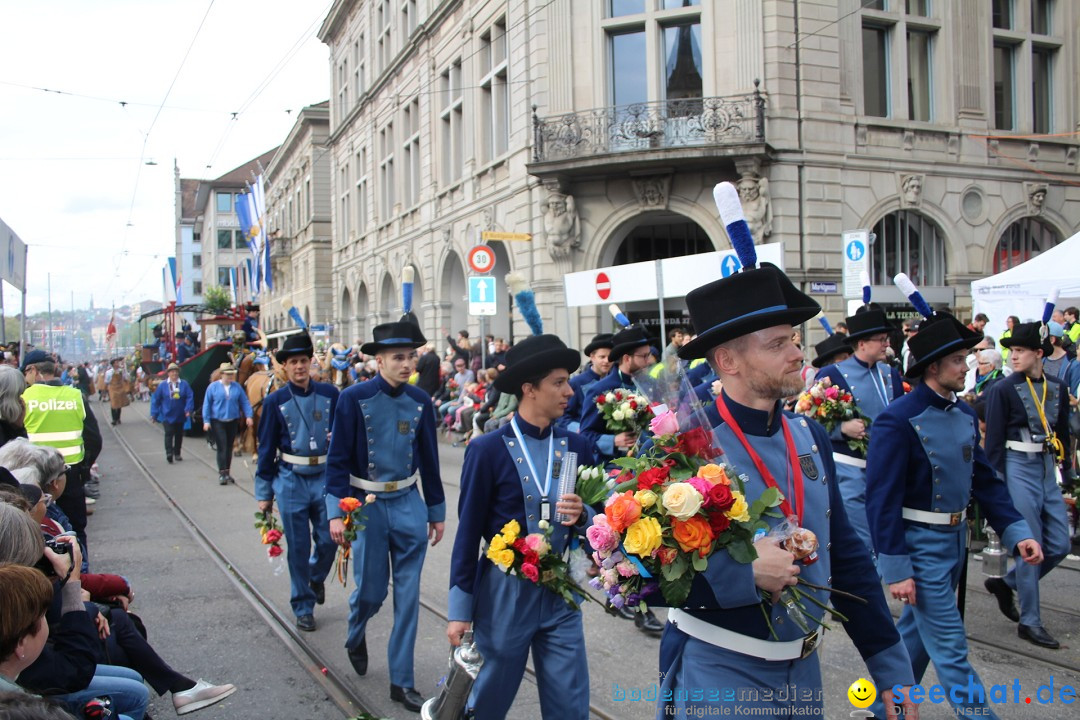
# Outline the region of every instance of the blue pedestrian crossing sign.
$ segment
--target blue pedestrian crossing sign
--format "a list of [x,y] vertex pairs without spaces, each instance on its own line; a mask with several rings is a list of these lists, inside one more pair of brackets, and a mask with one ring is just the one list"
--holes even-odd
[[496,279],[489,276],[474,276],[468,278],[468,287],[469,293],[468,314],[474,316],[491,316],[497,314],[496,287]]
[[741,268],[741,264],[738,258],[734,253],[724,258],[721,263],[722,276],[726,278],[738,272]]

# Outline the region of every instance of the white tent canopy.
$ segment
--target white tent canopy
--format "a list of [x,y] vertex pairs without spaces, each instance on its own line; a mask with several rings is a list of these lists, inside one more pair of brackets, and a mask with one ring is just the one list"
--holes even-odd
[[998,337],[1006,328],[1006,318],[1011,315],[1017,315],[1022,322],[1040,319],[1046,298],[1053,287],[1059,288],[1058,310],[1071,305],[1080,305],[1080,232],[1053,248],[1017,266],[997,274],[971,283],[974,313],[984,313],[990,318],[987,333]]

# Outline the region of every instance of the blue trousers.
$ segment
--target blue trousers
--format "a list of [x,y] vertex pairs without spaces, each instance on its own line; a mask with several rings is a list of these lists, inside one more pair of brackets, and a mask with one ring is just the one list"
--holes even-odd
[[[965,688],[957,694],[964,701],[958,703],[950,696],[949,701],[958,717],[997,718],[986,698],[982,682],[970,664],[964,625],[957,604],[956,591],[966,553],[966,534],[954,530],[939,530],[908,524],[905,531],[907,548],[913,567],[917,602],[915,606],[905,606],[897,625],[910,657],[916,682],[921,682],[928,665],[932,661],[940,683],[947,691],[952,688]],[[879,698],[871,708],[876,717],[887,717],[878,688]]]
[[63,695],[52,696],[52,698],[66,706],[76,717],[82,717],[82,707],[91,699],[107,696],[111,699],[113,712],[134,720],[142,720],[148,707],[149,693],[140,674],[133,670],[118,666],[98,664],[95,673],[88,686],[83,690]]
[[[768,661],[721,648],[689,637],[661,680],[661,693],[656,712],[657,720],[681,719],[726,714],[734,717],[741,713],[760,718],[792,718],[794,711],[806,716],[821,716],[823,712],[823,696],[819,657],[817,652],[806,658],[790,661]],[[669,633],[677,632],[670,623],[665,630],[665,642]]]
[[482,573],[476,594],[473,628],[477,645],[485,660],[471,694],[469,705],[474,708],[476,720],[502,720],[510,709],[522,680],[530,650],[532,651],[543,718],[557,718],[561,720],[586,720],[589,716],[589,678],[581,613],[570,608],[561,597],[519,578],[508,576],[484,558]]
[[1061,492],[1056,483],[1056,476],[1052,459],[1046,454],[1037,459],[1029,459],[1026,454],[1007,450],[1006,465],[1006,483],[1015,507],[1027,522],[1043,550],[1045,560],[1037,567],[1018,561],[1003,580],[1018,593],[1021,623],[1028,626],[1041,627],[1039,580],[1063,561],[1070,549],[1067,512]]
[[278,502],[286,544],[286,557],[290,575],[291,591],[290,604],[296,617],[314,614],[315,595],[309,584],[310,581],[323,582],[329,573],[335,559],[336,547],[330,535],[323,489],[324,473],[301,475],[282,467],[273,483],[274,495]]
[[418,622],[421,572],[427,545],[427,507],[414,485],[409,492],[388,499],[382,496],[366,507],[365,529],[359,532],[352,546],[354,589],[351,595],[346,648],[356,648],[365,636],[367,622],[377,613],[387,596],[392,566],[394,589],[394,620],[388,646],[388,659],[391,683],[406,688],[414,688],[414,654]]
[[873,556],[874,554],[865,507],[866,503],[866,470],[837,462],[836,467],[838,488],[842,497],[844,505],[850,524]]

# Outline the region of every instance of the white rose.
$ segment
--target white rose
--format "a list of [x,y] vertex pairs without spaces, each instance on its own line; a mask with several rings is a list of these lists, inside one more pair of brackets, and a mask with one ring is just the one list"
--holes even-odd
[[605,397],[605,401],[609,403],[614,402],[615,398],[614,394],[612,392],[608,392]]
[[612,418],[617,421],[623,421],[625,416],[621,409],[615,409],[612,414]]
[[633,412],[629,402],[624,402],[620,408],[624,415],[629,415]]

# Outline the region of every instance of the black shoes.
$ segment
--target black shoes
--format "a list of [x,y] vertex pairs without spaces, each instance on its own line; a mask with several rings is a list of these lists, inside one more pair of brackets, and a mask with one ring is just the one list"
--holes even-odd
[[220,474],[219,477],[219,485],[223,486],[228,484],[229,479],[227,475],[225,474]]
[[309,584],[315,595],[316,600],[316,604],[321,605],[325,603],[325,583],[323,582],[310,581]]
[[1019,622],[1020,616],[1014,599],[1014,595],[1013,591],[1002,578],[988,578],[984,583],[984,587],[993,595],[996,597],[1000,611],[1010,620],[1014,622]]
[[1023,639],[1035,645],[1050,649],[1060,649],[1060,643],[1055,639],[1041,626],[1030,626],[1018,624],[1018,636]]
[[172,456],[168,456],[168,454],[166,457],[167,463],[172,464],[174,460]]
[[304,615],[298,617],[296,620],[296,625],[299,630],[306,632],[312,632],[316,630],[316,623],[313,615]]
[[650,609],[645,614],[637,614],[634,619],[635,625],[638,629],[647,634],[654,635],[661,635],[664,626],[659,621]]
[[390,697],[392,701],[401,703],[405,709],[414,712],[419,712],[423,706],[424,698],[413,688],[404,688],[391,684]]
[[176,462],[182,462],[183,460],[183,458],[179,455],[175,455],[174,458]]
[[356,648],[347,649],[348,656],[354,670],[358,675],[363,676],[366,674],[368,666],[368,656],[366,642],[366,636]]

